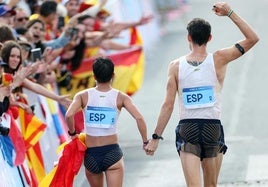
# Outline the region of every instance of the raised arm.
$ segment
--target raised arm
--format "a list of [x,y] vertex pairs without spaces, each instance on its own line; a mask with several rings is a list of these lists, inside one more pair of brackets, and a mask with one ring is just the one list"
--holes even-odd
[[236,59],[245,53],[250,49],[258,42],[259,38],[256,33],[253,29],[244,19],[239,16],[237,12],[230,7],[227,3],[223,2],[218,2],[220,3],[216,3],[213,7],[213,10],[217,16],[225,16],[230,18],[232,22],[236,25],[244,36],[245,38],[241,40],[234,43],[234,45],[228,48],[222,49],[218,51],[214,54],[214,60],[216,60],[218,65],[225,65],[231,61]]

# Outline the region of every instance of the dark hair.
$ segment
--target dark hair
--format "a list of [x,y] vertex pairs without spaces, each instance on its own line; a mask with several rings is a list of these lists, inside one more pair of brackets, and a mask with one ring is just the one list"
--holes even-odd
[[38,0],[25,0],[25,1],[28,5],[30,9],[31,13],[32,14],[37,13],[38,7],[39,9]]
[[[19,44],[15,41],[9,41],[5,42],[1,50],[1,54],[2,60],[8,64],[9,65],[9,60],[11,52],[12,49],[15,48],[19,49],[21,54],[21,48]],[[20,54],[20,62],[16,68],[15,69],[11,69],[10,66],[6,66],[4,68],[4,72],[9,73],[10,73],[14,74],[19,68],[22,62],[22,57]]]
[[211,34],[211,27],[209,23],[203,19],[199,18],[194,18],[193,20],[188,23],[187,28],[188,32],[192,39],[192,41],[200,46],[207,43]]
[[105,83],[110,81],[111,80],[114,73],[114,65],[111,59],[102,57],[97,57],[99,58],[94,59],[93,64],[93,72],[96,79],[98,83]]
[[[31,20],[30,20],[27,22],[25,27],[29,30],[35,23],[39,23],[42,24],[43,29],[45,29],[45,24],[42,20],[38,19],[33,19]],[[43,44],[41,40],[39,42],[35,43],[35,48],[41,48],[42,53],[43,53],[45,49],[45,45]]]
[[95,18],[89,15],[81,15],[83,16],[79,16],[77,19],[78,23],[82,24],[83,21],[89,18],[94,19],[95,19]]
[[3,43],[6,41],[11,40],[16,40],[16,39],[13,32],[12,31],[11,27],[10,27],[7,25],[3,24],[3,26],[1,23],[0,28],[0,42]]
[[86,45],[84,41],[85,40],[81,40],[79,44],[76,46],[75,46],[73,50],[75,51],[75,52],[74,56],[70,59],[62,59],[61,62],[62,64],[66,64],[70,63],[70,70],[72,71],[77,70],[80,66],[83,60],[84,55],[83,51],[86,49]]
[[46,0],[48,1],[44,1],[41,5],[39,11],[40,15],[46,17],[47,17],[52,14],[56,14],[57,10],[57,2],[56,2],[52,0]]
[[42,24],[43,29],[45,29],[45,24],[42,20],[38,19],[32,19],[28,21],[25,26],[27,30],[28,29],[31,28],[35,23],[39,23]]

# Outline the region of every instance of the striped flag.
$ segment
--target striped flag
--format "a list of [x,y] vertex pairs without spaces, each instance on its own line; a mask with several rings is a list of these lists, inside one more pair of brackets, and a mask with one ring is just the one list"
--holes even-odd
[[[142,45],[142,41],[140,36],[136,28],[130,29],[130,45],[135,45],[135,47],[112,54],[107,56],[112,59],[114,63],[115,67],[115,77],[113,81],[113,87],[121,91],[130,95],[134,94],[141,87],[143,79],[144,67],[144,55]],[[67,87],[60,87],[60,94],[69,94],[73,97],[77,92],[95,86],[95,81],[92,70],[92,65],[94,58],[88,58],[83,61],[78,69],[72,72],[72,79],[70,85]]]
[[31,113],[27,113],[24,109],[20,108],[19,109],[19,117],[21,128],[21,130],[24,140],[27,151],[26,154],[31,177],[32,181],[32,187],[37,187],[39,183],[46,174],[44,164],[43,158],[39,142],[38,142],[42,135],[46,127],[46,125],[35,116]]

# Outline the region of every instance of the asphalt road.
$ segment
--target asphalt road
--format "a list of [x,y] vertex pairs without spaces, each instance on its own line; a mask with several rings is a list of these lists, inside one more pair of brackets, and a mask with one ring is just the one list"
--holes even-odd
[[[268,126],[266,120],[267,111],[266,107],[268,103],[267,99],[268,93],[267,83],[268,79],[267,72],[268,65],[266,52],[267,48],[267,37],[268,25],[266,19],[268,15],[267,9],[268,5],[268,0],[246,1],[241,0],[229,1],[234,11],[238,13],[254,27],[260,38],[260,42],[251,50],[239,59],[231,63],[228,68],[223,93],[223,102],[222,121],[225,131],[226,141],[228,150],[224,158],[219,180],[221,186],[267,186],[268,176]],[[208,49],[212,52],[220,48],[232,45],[243,37],[233,23],[226,17],[219,17],[213,14],[211,10],[213,2],[206,0],[190,0],[190,10],[185,14],[170,21],[163,26],[165,33],[146,53],[146,59],[145,76],[143,86],[133,97],[134,101],[143,113],[148,125],[148,134],[151,135],[155,127],[159,111],[164,97],[168,63],[172,60],[188,52],[188,45],[186,41],[186,25],[188,21],[195,17],[201,17],[206,19],[211,23],[213,39],[208,45]],[[175,135],[174,131],[178,121],[177,115],[178,111],[176,106],[173,114],[163,135],[165,139],[161,142],[157,151],[153,157],[146,156],[141,147],[141,139],[134,121],[128,113],[122,111],[119,121],[119,136],[125,159],[125,170],[124,187],[174,187],[185,186],[180,160],[175,148]],[[80,173],[75,186],[88,186]]]

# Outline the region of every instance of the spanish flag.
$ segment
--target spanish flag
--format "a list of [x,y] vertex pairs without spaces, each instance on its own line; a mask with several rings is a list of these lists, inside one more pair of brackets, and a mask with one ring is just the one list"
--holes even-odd
[[[135,69],[127,90],[126,92],[128,95],[132,95],[141,88],[143,82],[144,72],[145,55],[143,50],[141,50],[139,55]],[[141,36],[136,28],[131,28],[130,31],[131,32],[130,45],[138,45],[142,46],[143,44],[143,42]]]
[[47,174],[45,178],[40,182],[39,187],[72,187],[75,176],[77,175],[83,162],[85,150],[86,150],[85,139],[85,133],[80,133],[78,137],[74,139],[69,142],[66,142],[59,146],[59,150],[62,150],[62,154],[57,165]]
[[[142,84],[143,79],[144,67],[144,55],[142,45],[142,41],[136,28],[132,28],[130,31],[130,45],[135,46],[135,47],[112,54],[107,56],[113,60],[115,67],[115,77],[113,81],[113,87],[121,91],[130,95],[134,94],[138,90],[139,90]],[[95,86],[95,81],[93,76],[92,65],[94,58],[88,58],[83,61],[78,69],[72,72],[72,79],[70,85],[67,87],[60,87],[60,94],[70,94],[72,98],[77,92]]]
[[4,86],[8,86],[13,80],[13,75],[8,73],[2,73],[2,82]]
[[39,142],[38,142],[42,135],[46,127],[46,125],[37,118],[37,117],[30,113],[27,113],[24,109],[20,108],[19,109],[19,117],[21,128],[21,130],[24,140],[27,151],[26,153],[28,164],[30,171],[32,182],[32,187],[36,187],[46,174],[45,171],[44,163],[42,154]]

